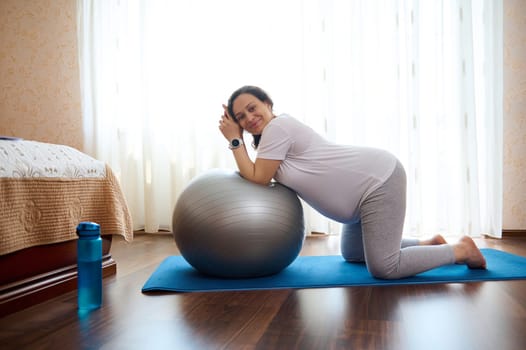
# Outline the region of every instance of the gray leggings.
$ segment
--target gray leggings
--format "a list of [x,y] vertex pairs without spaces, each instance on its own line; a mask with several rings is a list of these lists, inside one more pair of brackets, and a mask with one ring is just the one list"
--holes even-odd
[[360,222],[343,225],[341,239],[341,253],[345,260],[351,262],[365,262],[370,273],[377,278],[394,279],[411,276],[430,269],[455,262],[453,247],[446,245],[420,246],[417,239],[402,239],[406,202],[406,176],[403,166],[398,162],[392,174],[384,184],[367,196],[360,208]]

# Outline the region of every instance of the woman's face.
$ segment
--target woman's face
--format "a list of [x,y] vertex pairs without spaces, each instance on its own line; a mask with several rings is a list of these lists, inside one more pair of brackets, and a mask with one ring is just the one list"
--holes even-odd
[[272,108],[269,103],[261,101],[253,95],[245,93],[238,96],[233,103],[233,109],[234,115],[241,127],[248,132],[254,135],[260,135],[265,127],[273,117]]

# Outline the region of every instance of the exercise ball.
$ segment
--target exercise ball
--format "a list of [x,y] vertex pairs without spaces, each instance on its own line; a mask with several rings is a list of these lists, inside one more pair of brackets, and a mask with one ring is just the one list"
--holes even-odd
[[238,172],[219,169],[212,169],[193,179],[179,196],[172,216],[172,228],[175,241],[182,256],[187,262],[200,272],[218,277],[235,278],[257,277],[274,274],[284,269],[297,257],[302,247],[305,236],[303,208],[295,192],[277,182],[266,186],[253,183],[241,177]]

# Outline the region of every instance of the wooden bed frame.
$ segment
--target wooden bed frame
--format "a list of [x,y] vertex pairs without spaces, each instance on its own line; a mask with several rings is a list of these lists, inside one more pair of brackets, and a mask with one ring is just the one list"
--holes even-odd
[[[2,269],[0,276],[0,317],[7,315],[76,289],[77,285],[77,240],[28,248],[5,255],[0,256],[0,265]],[[115,275],[117,267],[110,253],[112,238],[111,234],[102,236],[103,244],[103,277]]]

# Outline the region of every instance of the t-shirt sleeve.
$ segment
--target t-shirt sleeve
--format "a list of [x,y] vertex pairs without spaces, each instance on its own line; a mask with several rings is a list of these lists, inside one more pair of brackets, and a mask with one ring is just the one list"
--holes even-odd
[[292,139],[288,131],[283,126],[278,123],[270,123],[265,129],[258,147],[257,158],[277,160],[284,160],[292,144]]

